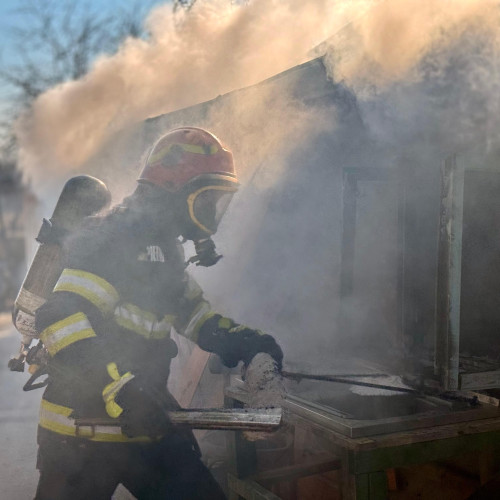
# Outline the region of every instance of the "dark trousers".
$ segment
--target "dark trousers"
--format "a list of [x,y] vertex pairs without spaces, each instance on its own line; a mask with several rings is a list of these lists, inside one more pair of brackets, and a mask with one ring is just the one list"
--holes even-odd
[[199,452],[191,440],[182,435],[174,434],[154,443],[142,444],[106,443],[94,442],[82,439],[63,436],[39,429],[39,451],[37,468],[41,471],[35,500],[109,500],[118,484],[122,484],[139,500],[153,499],[186,500],[222,500],[226,498],[222,490],[201,460]]

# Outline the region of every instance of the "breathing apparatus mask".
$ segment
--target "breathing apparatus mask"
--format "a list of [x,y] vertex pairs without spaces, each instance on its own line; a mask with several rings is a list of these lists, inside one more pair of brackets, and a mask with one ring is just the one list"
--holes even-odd
[[211,266],[218,262],[222,256],[218,255],[211,237],[216,232],[221,219],[238,187],[232,155],[213,134],[198,128],[185,127],[169,132],[156,143],[150,153],[138,182],[147,182],[160,187],[169,192],[174,201],[179,233],[186,240],[193,240],[196,254],[188,260],[187,265],[191,263],[207,267]]
[[217,231],[219,223],[225,213],[238,185],[235,178],[225,175],[204,174],[190,181],[179,193],[179,199],[181,222],[181,235],[187,240],[193,240],[195,248],[196,255],[188,260],[188,263],[209,267],[217,263],[222,256],[217,254],[215,250],[215,245],[211,237]]

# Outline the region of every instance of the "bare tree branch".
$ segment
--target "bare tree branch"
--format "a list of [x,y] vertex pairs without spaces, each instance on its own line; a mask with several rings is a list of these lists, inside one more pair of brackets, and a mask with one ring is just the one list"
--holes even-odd
[[114,53],[124,38],[131,36],[136,38],[145,36],[142,26],[142,21],[146,13],[157,0],[141,1],[137,0],[130,8],[120,8],[111,15],[95,9],[85,2],[74,0],[20,0],[20,6],[14,11],[19,22],[9,28],[9,34],[14,43],[17,55],[15,63],[4,63],[0,58],[0,80],[10,91],[10,108],[3,110],[0,122],[0,158],[14,151],[15,139],[12,129],[17,116],[29,107],[36,98],[47,89],[59,83],[80,78],[88,72],[97,55],[104,53]]

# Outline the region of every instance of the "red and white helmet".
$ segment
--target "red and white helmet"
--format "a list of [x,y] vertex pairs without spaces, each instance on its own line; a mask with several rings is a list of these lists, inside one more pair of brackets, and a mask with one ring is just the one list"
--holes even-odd
[[188,238],[199,239],[208,237],[216,232],[218,224],[238,186],[232,154],[225,148],[217,137],[204,129],[192,127],[181,127],[168,132],[157,141],[150,152],[138,181],[151,183],[171,192],[179,193],[186,200],[187,215],[193,227]]

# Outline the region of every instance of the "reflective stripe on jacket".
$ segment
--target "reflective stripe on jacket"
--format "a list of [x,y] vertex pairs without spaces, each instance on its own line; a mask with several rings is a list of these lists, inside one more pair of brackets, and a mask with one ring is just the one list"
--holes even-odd
[[88,439],[93,441],[108,442],[152,442],[151,438],[147,436],[141,436],[130,438],[123,434],[120,426],[96,425],[80,425],[76,423],[75,419],[70,416],[73,414],[73,409],[65,406],[54,404],[42,398],[40,409],[40,413],[39,426],[47,430],[64,435]]

